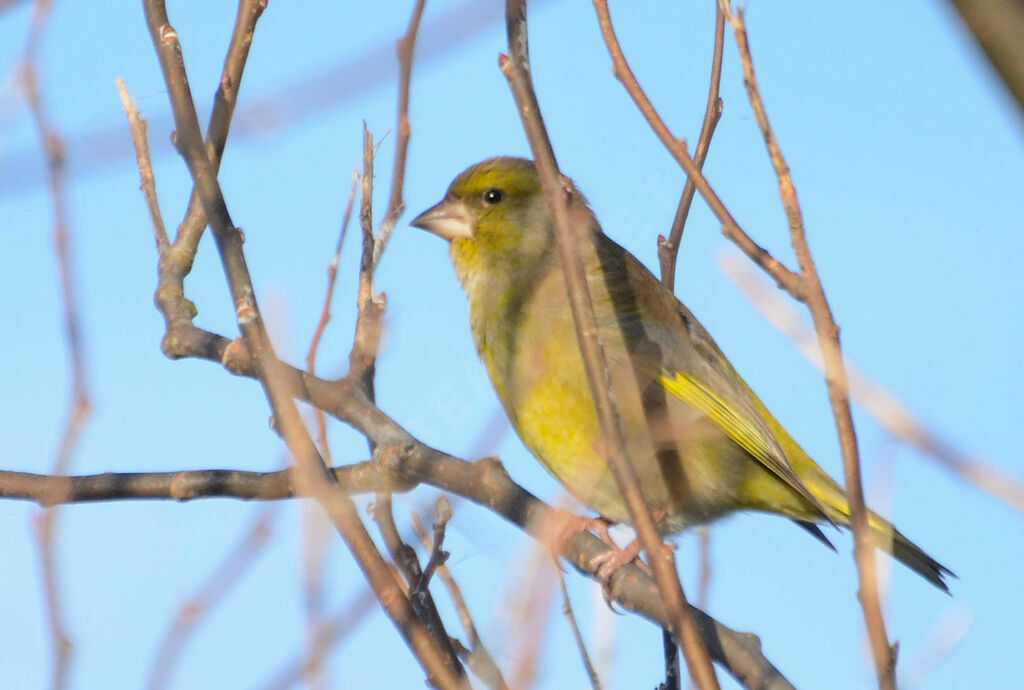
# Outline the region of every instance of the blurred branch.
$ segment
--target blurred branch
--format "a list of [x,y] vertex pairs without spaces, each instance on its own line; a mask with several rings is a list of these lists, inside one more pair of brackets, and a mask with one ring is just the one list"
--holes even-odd
[[958,607],[946,612],[932,628],[917,658],[910,660],[900,678],[899,687],[907,689],[923,686],[938,667],[950,657],[966,636],[974,622],[974,614]]
[[[723,54],[725,18],[722,10],[714,0],[716,11],[715,34],[708,98],[698,142],[694,156],[695,165],[702,170],[715,129],[722,115],[723,103],[719,95]],[[682,236],[696,190],[694,182],[691,178],[687,177],[668,238],[658,235],[658,254],[662,281],[670,291],[674,291],[676,263]]]
[[[562,600],[561,610],[569,625],[578,650],[592,690],[600,690],[601,686],[600,680],[588,652],[572,607],[571,600],[566,585],[560,562],[556,559],[553,563],[554,571],[558,581]],[[675,648],[675,641],[668,631],[664,632]]]
[[[359,179],[359,175],[353,172],[353,181],[344,213],[341,228],[335,250],[328,265],[327,274],[327,284],[321,314],[309,347],[306,358],[306,368],[311,374],[315,374],[316,368],[316,360],[320,343],[332,316],[331,307],[333,300],[342,250],[353,210]],[[322,410],[314,407],[314,414],[317,427],[318,443],[325,460],[329,465],[333,464],[327,439],[326,417]]]
[[702,690],[713,690],[719,688],[711,662],[692,617],[676,571],[673,552],[662,541],[648,504],[642,493],[634,464],[629,456],[619,413],[614,398],[609,369],[599,337],[579,244],[588,240],[570,224],[566,183],[560,173],[542,117],[530,74],[526,9],[526,0],[506,0],[506,17],[510,57],[502,56],[500,66],[510,85],[537,167],[541,185],[551,213],[575,328],[592,398],[599,418],[603,441],[607,449],[606,461],[627,506],[631,522],[655,575],[668,612],[669,629],[680,639],[691,676]]
[[[258,95],[241,108],[232,122],[232,136],[235,141],[252,141],[305,122],[343,104],[350,103],[394,79],[394,44],[388,39],[312,73],[303,74],[262,95]],[[440,8],[424,23],[419,41],[417,64],[434,63],[461,49],[488,31],[503,18],[497,4],[490,0],[465,0],[449,8]],[[120,121],[71,135],[67,142],[70,166],[68,172],[72,179],[95,174],[112,166],[126,161],[133,155]],[[0,198],[32,191],[44,172],[34,147],[5,151],[0,163]],[[174,128],[173,120],[156,115],[150,122],[155,131],[168,131]],[[167,137],[161,137],[153,142],[153,152],[156,157],[171,152]],[[550,0],[533,0],[540,5]]]
[[709,526],[698,527],[696,532],[698,547],[698,566],[699,572],[697,594],[696,600],[698,608],[707,609],[709,602],[712,573],[711,552],[711,534]]
[[884,690],[895,690],[895,653],[888,640],[878,587],[874,546],[869,530],[868,515],[864,500],[858,445],[848,395],[848,381],[841,349],[839,332],[808,245],[803,218],[789,169],[768,120],[756,79],[742,10],[732,11],[731,0],[718,0],[733,29],[741,60],[746,90],[778,180],[780,197],[788,220],[791,241],[800,269],[800,298],[810,311],[825,364],[825,374],[830,402],[835,420],[842,454],[851,528],[854,539],[854,554],[860,585],[858,594],[868,634],[878,685]]
[[1024,114],[1024,20],[1024,3],[1020,0],[952,0],[953,5],[1018,105],[1019,114]]
[[[318,662],[310,666],[310,687],[327,687],[319,661],[324,651],[318,645],[321,638],[317,633],[318,620],[323,598],[323,570],[327,531],[323,526],[319,513],[307,511],[304,514],[306,529],[304,544],[303,573],[303,592],[307,622],[309,633],[310,657]],[[320,343],[331,317],[331,310],[342,250],[354,207],[359,178],[357,173],[353,172],[352,185],[344,213],[337,243],[327,270],[327,283],[321,314],[307,353],[306,366],[308,371],[315,373],[317,355]],[[317,429],[317,444],[327,466],[334,465],[328,439],[326,415],[320,408],[313,408],[314,421]]]
[[[317,507],[308,503],[303,505],[302,516],[302,566],[301,585],[307,637],[306,657],[309,661],[303,666],[305,679],[311,690],[323,690],[332,687],[325,668],[329,651],[322,631],[325,624],[324,605],[327,593],[326,563],[331,536],[331,524]],[[375,602],[371,591],[367,585],[366,594]]]
[[172,625],[168,628],[155,656],[148,683],[149,690],[159,690],[170,686],[173,670],[189,637],[206,614],[220,603],[237,583],[264,549],[271,535],[272,514],[270,509],[274,504],[261,509],[242,537],[200,588],[182,603]]
[[307,655],[286,664],[274,674],[268,682],[260,686],[264,690],[284,690],[297,685],[321,664],[323,651],[331,648],[347,637],[368,615],[378,610],[377,600],[372,590],[368,586],[349,601],[347,605],[339,612],[326,618],[325,622],[317,626],[314,643],[309,645]]
[[0,0],[0,12],[8,10],[25,0]]
[[525,558],[516,558],[522,565],[517,568],[516,576],[507,581],[500,608],[508,613],[504,618],[506,633],[502,636],[507,638],[508,655],[514,662],[509,672],[511,688],[531,688],[536,685],[542,657],[548,648],[549,620],[555,585],[552,571],[549,565],[553,551],[550,529],[555,525],[548,525],[544,536],[526,547],[528,552]]
[[[47,164],[47,179],[53,216],[53,238],[64,316],[63,327],[70,363],[70,401],[69,410],[60,435],[52,469],[53,474],[69,473],[84,428],[90,416],[90,396],[86,379],[86,369],[77,296],[79,287],[75,275],[67,201],[66,154],[63,140],[51,122],[43,102],[37,67],[40,42],[50,16],[51,0],[36,0],[22,61],[22,77],[29,109]],[[53,650],[52,687],[57,690],[67,687],[72,648],[62,601],[56,549],[57,513],[51,509],[38,516],[35,525],[40,555],[45,603]]]
[[[850,395],[866,409],[882,427],[895,437],[914,448],[960,478],[1018,510],[1024,511],[1024,482],[992,463],[957,448],[929,427],[902,401],[847,362]],[[814,330],[806,324],[791,304],[782,299],[757,280],[758,276],[743,263],[730,256],[726,256],[719,262],[725,272],[769,322],[792,341],[804,356],[820,369],[824,369],[821,353],[817,346]]]

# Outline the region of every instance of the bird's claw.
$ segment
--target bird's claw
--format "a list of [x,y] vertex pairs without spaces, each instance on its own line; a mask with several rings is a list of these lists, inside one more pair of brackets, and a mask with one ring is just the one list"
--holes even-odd
[[590,563],[591,568],[605,589],[609,588],[611,579],[618,570],[624,566],[635,561],[640,568],[650,572],[645,563],[639,560],[641,548],[639,540],[635,540],[624,548],[620,548],[612,543],[613,548],[598,555]]

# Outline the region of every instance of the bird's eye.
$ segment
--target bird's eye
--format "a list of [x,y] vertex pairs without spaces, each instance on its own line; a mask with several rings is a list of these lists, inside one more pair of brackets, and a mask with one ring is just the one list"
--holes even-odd
[[484,192],[483,198],[486,203],[492,205],[500,203],[503,199],[504,195],[502,189],[492,188]]

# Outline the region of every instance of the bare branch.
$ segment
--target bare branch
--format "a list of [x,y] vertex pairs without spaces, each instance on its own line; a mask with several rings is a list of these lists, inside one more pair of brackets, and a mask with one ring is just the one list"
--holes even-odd
[[116,78],[115,83],[128,120],[133,139],[140,179],[140,186],[143,192],[154,231],[158,252],[162,254],[170,245],[159,204],[148,143],[147,122],[140,115],[132,100],[125,83],[122,78]]
[[[393,476],[403,477],[407,489],[420,481],[452,494],[459,495],[498,514],[541,542],[549,535],[549,526],[564,518],[560,512],[548,506],[511,480],[499,462],[490,458],[471,463],[420,444],[380,412],[365,415],[374,420],[364,433],[380,440],[401,436],[407,440],[398,446],[379,446],[377,459],[333,469],[343,490],[353,493],[371,493],[379,489],[402,490],[391,483]],[[291,470],[263,473],[223,470],[203,470],[172,473],[106,474],[77,477],[56,477],[0,470],[0,496],[32,500],[44,505],[53,497],[66,496],[62,503],[143,498],[177,500],[213,497],[271,500],[297,495]],[[697,609],[691,609],[709,651],[744,687],[786,690],[792,687],[775,667],[763,656],[757,636],[729,629]],[[609,582],[610,599],[662,626],[668,625],[665,607],[652,577],[633,564],[622,567]],[[565,544],[561,555],[584,575],[597,576],[593,561],[611,548],[591,533],[579,533]]]
[[789,269],[758,244],[740,227],[712,188],[687,150],[685,140],[677,139],[668,128],[647,97],[629,66],[614,31],[606,0],[594,0],[601,31],[613,62],[614,72],[658,137],[684,170],[722,225],[722,232],[758,265],[776,280],[779,286],[799,298],[802,292],[799,275]]
[[[719,94],[724,43],[724,34],[725,20],[721,9],[715,0],[716,14],[715,36],[708,98],[703,121],[694,157],[694,161],[698,169],[702,169],[708,153],[712,136],[722,114],[723,104]],[[670,291],[674,291],[676,264],[680,243],[696,189],[694,181],[687,176],[668,239],[659,235],[658,252],[662,281]]]
[[396,146],[389,201],[375,243],[373,257],[373,267],[377,265],[396,225],[405,207],[403,195],[406,164],[411,127],[408,114],[412,64],[417,37],[425,6],[425,0],[416,0],[406,33],[398,43],[398,52],[400,72],[398,91]]
[[[184,219],[178,227],[174,241],[159,252],[158,279],[155,301],[165,320],[165,332],[162,344],[163,354],[175,359],[193,343],[204,340],[204,334],[195,327],[192,321],[197,312],[196,307],[185,296],[184,281],[192,268],[199,242],[206,225],[206,217],[196,190],[193,189]],[[218,170],[234,113],[243,74],[257,22],[266,6],[266,0],[240,0],[239,6],[221,77],[207,129],[205,143],[207,155],[215,175]],[[137,157],[141,158],[138,135],[133,132],[136,142]],[[156,228],[159,250],[161,229]]]
[[303,478],[313,489],[315,498],[331,518],[374,589],[384,608],[433,682],[443,688],[462,686],[459,678],[445,662],[441,653],[391,576],[389,569],[360,520],[355,507],[333,484],[334,476],[324,464],[301,420],[285,382],[289,374],[274,352],[260,314],[242,248],[242,233],[232,222],[201,136],[177,35],[168,20],[164,4],[159,0],[144,0],[145,14],[164,77],[176,124],[176,145],[187,163],[220,254],[236,311],[236,319],[278,426]]
[[845,486],[850,512],[850,524],[854,539],[854,553],[860,584],[858,595],[867,629],[879,687],[885,690],[895,690],[895,654],[888,641],[878,588],[874,546],[869,532],[868,515],[864,500],[858,446],[848,396],[848,381],[840,346],[839,331],[827,300],[808,245],[801,211],[789,169],[769,123],[757,84],[742,11],[733,12],[729,0],[718,0],[733,29],[742,64],[746,89],[778,180],[780,197],[788,219],[791,241],[800,267],[801,297],[811,312],[824,360],[828,392],[837,428],[844,466]]
[[[507,690],[507,685],[498,666],[480,637],[461,590],[446,563],[440,562],[435,569],[445,587],[455,608],[469,645],[464,654],[456,644],[456,650],[470,668],[485,684],[488,688],[496,690]],[[435,520],[434,539],[428,534],[414,511],[411,515],[413,528],[422,545],[433,555],[436,551],[440,554],[437,525],[439,521]]]

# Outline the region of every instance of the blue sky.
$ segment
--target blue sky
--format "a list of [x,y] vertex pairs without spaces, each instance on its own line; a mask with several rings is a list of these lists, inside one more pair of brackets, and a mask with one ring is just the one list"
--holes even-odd
[[[748,3],[748,27],[763,95],[799,191],[813,251],[851,360],[904,401],[947,440],[1022,477],[1024,366],[1021,361],[1024,141],[1021,118],[945,2]],[[169,149],[168,104],[139,3],[64,3],[56,5],[40,54],[44,96],[53,121],[70,143],[70,213],[94,412],[74,462],[77,473],[223,467],[260,470],[280,467],[282,455],[259,387],[200,361],[169,362],[158,350],[163,323],[152,304],[156,255],[113,78],[123,77],[151,127],[158,191],[169,226],[183,215],[190,184],[184,165]],[[250,268],[280,354],[300,364],[313,332],[354,166],[359,163],[363,119],[379,139],[394,126],[395,88],[391,46],[404,30],[412,3],[326,5],[271,3],[258,26],[241,93],[238,137],[230,140],[220,178],[234,221],[245,230]],[[500,410],[470,340],[466,306],[441,241],[405,223],[440,198],[453,175],[488,155],[529,152],[496,57],[505,47],[498,3],[479,3],[475,27],[443,20],[456,2],[428,1],[422,55],[414,70],[405,213],[376,277],[389,305],[378,376],[379,405],[420,439],[456,454],[468,454]],[[926,688],[1009,687],[1024,683],[1014,659],[1024,607],[1024,516],[963,483],[891,438],[860,410],[856,413],[869,498],[909,536],[959,575],[950,599],[896,564],[886,605],[890,636],[900,641],[901,672],[929,668],[937,634],[960,640],[923,681]],[[60,569],[74,651],[72,687],[138,688],[147,679],[158,643],[173,615],[247,527],[260,507],[228,500],[182,504],[125,502],[71,507],[60,512]],[[531,11],[531,48],[538,95],[561,167],[588,196],[607,233],[654,267],[656,236],[670,225],[684,177],[614,79],[590,4],[548,0]],[[836,556],[778,517],[738,516],[714,527],[714,582],[708,611],[732,627],[759,633],[766,653],[798,687],[870,687],[849,537],[836,534]],[[0,101],[0,283],[9,323],[0,370],[0,465],[7,470],[47,471],[66,407],[68,373],[51,239],[51,213],[34,128],[10,79]],[[836,477],[842,474],[833,424],[821,376],[755,310],[718,267],[732,249],[699,199],[682,243],[676,291],[706,325],[743,375],[807,450]],[[197,629],[174,672],[173,687],[258,687],[303,648],[301,509],[291,502],[275,510],[272,540],[241,583]],[[675,134],[696,140],[706,94],[713,21],[712,2],[612,4],[613,19],[634,70]],[[513,623],[532,549],[529,539],[482,509],[457,503],[446,546],[484,638],[508,674],[521,659]],[[725,108],[704,172],[736,217],[755,239],[793,266],[775,181],[743,90],[735,48],[727,34],[722,92]],[[0,580],[0,687],[43,687],[49,682],[50,656],[30,504],[0,501],[7,553]],[[569,572],[569,586],[588,644],[615,635],[608,687],[654,687],[660,672],[660,631],[632,616],[609,616],[590,582]],[[421,674],[384,617],[375,613],[330,658],[330,678],[349,687],[421,687]],[[231,2],[171,8],[203,121],[210,107],[233,17]],[[352,333],[359,233],[352,233],[343,255],[333,321],[321,348],[320,372],[343,374]],[[232,336],[234,315],[213,245],[206,237],[187,287],[203,327]],[[569,631],[554,607],[537,670],[537,688],[586,687]],[[541,496],[558,501],[558,488],[506,428],[494,446],[515,479]],[[363,587],[353,562],[335,537],[327,557],[328,609],[342,606]],[[0,71],[11,75],[27,32],[30,4],[0,14]],[[335,422],[330,439],[338,462],[365,459],[362,437]],[[376,209],[385,208],[394,138],[386,138],[377,161]],[[695,539],[684,534],[677,555],[685,587],[696,589]],[[397,499],[399,519],[434,496],[421,489]],[[245,110],[298,83],[303,87],[253,114]],[[87,145],[95,131],[114,131],[114,138]]]

